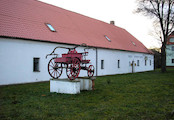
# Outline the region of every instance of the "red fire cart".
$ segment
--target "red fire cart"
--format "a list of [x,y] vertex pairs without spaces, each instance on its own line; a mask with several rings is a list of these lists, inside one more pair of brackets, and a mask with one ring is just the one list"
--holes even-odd
[[[94,73],[94,66],[92,65],[87,66],[90,62],[90,60],[86,60],[86,56],[88,55],[88,52],[86,52],[86,49],[90,49],[88,47],[84,49],[84,52],[80,53],[77,52],[76,49],[79,46],[77,46],[73,48],[60,47],[56,47],[52,52],[52,53],[47,55],[46,57],[52,55],[57,56],[52,58],[51,58],[48,64],[48,72],[51,77],[55,79],[58,79],[61,75],[63,71],[63,68],[67,69],[66,70],[67,77],[71,80],[73,80],[77,78],[79,76],[80,70],[86,70],[89,78],[93,77]],[[55,50],[59,48],[66,49],[68,49],[68,53],[62,54],[62,56],[60,57],[58,57],[58,54],[55,54]]]

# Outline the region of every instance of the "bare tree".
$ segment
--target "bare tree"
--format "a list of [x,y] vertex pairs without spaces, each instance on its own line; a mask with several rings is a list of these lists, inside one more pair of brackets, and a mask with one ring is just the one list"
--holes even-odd
[[161,32],[161,37],[160,39],[162,43],[161,52],[161,70],[162,72],[166,72],[166,47],[167,39],[169,35],[174,29],[174,0],[137,0],[138,5],[138,9],[137,7],[136,12],[141,13],[152,18],[153,18],[154,22],[160,26]]

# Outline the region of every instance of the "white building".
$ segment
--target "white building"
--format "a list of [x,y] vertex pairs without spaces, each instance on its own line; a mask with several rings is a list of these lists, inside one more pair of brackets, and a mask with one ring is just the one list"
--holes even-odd
[[166,66],[169,67],[174,67],[174,31],[169,35],[166,47]]
[[[95,66],[95,76],[110,75],[126,73],[137,72],[149,71],[154,70],[154,56],[145,46],[129,33],[127,31],[112,24],[108,24],[98,20],[94,19],[69,11],[57,7],[33,0],[28,1],[20,0],[2,0],[0,6],[1,11],[0,18],[0,85],[24,83],[44,81],[47,81],[51,78],[48,73],[47,68],[48,61],[52,58],[51,57],[45,58],[46,55],[52,52],[53,49],[58,46],[71,47],[85,43],[87,45],[96,48],[94,49],[89,49],[89,54],[86,58],[91,60],[91,64]],[[67,50],[63,49],[56,50],[61,58],[61,53],[67,53]],[[87,71],[80,70],[80,77],[87,76]],[[65,70],[63,70],[63,75],[59,78],[67,78]],[[84,47],[78,47],[77,50],[79,52],[83,52]]]

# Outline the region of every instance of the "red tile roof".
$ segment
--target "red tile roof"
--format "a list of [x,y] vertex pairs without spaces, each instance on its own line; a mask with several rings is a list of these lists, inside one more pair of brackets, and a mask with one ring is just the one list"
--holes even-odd
[[[61,43],[72,44],[80,45],[80,44],[84,43],[90,46],[105,48],[122,50],[140,52],[147,53],[151,53],[144,45],[133,36],[124,29],[92,18],[87,17],[83,15],[76,13],[57,7],[48,4],[33,0],[1,0],[0,7],[0,36],[28,39],[46,41]],[[51,24],[56,31],[56,32],[50,31],[46,25],[44,25],[47,23]],[[110,43],[105,37],[105,35],[112,41]]]

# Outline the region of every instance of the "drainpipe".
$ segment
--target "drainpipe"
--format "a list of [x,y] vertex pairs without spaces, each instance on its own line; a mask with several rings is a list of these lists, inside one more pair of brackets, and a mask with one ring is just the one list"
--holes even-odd
[[98,75],[98,51],[96,47],[96,78]]
[[132,73],[134,73],[134,61],[132,61]]

